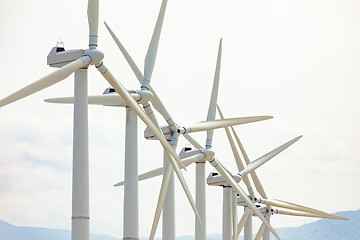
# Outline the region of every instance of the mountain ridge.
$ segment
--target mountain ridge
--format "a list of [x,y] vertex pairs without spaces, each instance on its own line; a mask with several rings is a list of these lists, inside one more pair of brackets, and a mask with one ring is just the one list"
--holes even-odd
[[[302,225],[298,227],[282,228],[277,228],[276,230],[282,240],[347,240],[360,239],[360,209],[355,211],[341,211],[334,214],[345,217],[349,219],[348,221],[343,221],[324,219]],[[71,240],[71,234],[70,230],[57,229],[36,227],[16,226],[6,222],[7,221],[0,220],[0,239],[11,240]],[[103,234],[90,234],[90,240],[119,240],[122,239]],[[209,234],[206,240],[221,240],[221,234]],[[180,236],[175,239],[178,240],[193,240],[195,236]],[[271,235],[271,239],[275,239],[275,237]],[[139,240],[144,240],[148,238],[142,238]],[[239,239],[243,239],[241,236]]]

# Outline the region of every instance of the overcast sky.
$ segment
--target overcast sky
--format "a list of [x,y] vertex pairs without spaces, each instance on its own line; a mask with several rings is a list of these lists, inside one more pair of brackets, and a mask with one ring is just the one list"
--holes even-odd
[[[360,93],[360,2],[356,0],[248,1],[183,0],[179,1],[169,0],[156,62],[151,84],[177,123],[183,126],[205,120],[209,102],[219,40],[223,37],[223,52],[218,102],[226,117],[265,115],[275,116],[271,120],[235,127],[252,160],[299,135],[305,135],[301,140],[262,167],[257,172],[269,197],[297,203],[331,212],[359,209],[360,155]],[[72,118],[73,110],[71,105],[53,105],[42,101],[47,98],[73,95],[73,76],[64,81],[18,102],[0,109],[0,219],[19,225],[71,229]],[[55,70],[46,65],[46,56],[61,36],[66,49],[88,48],[87,1],[51,1],[45,0],[21,1],[0,1],[0,82],[0,99]],[[90,105],[89,113],[90,175],[90,200],[91,232],[122,237],[123,190],[112,185],[123,179],[124,151],[125,109]],[[99,47],[105,54],[104,62],[127,89],[139,89],[139,84],[103,24],[104,20],[111,26],[141,69],[160,6],[161,0],[110,0],[100,2]],[[160,177],[139,184],[140,210],[140,236],[149,236],[161,181]],[[159,142],[143,140],[144,125],[139,119],[139,173],[162,166],[162,151]],[[194,235],[194,215],[179,184],[176,184],[177,235]],[[208,233],[221,233],[222,188],[207,187],[207,199]],[[235,172],[236,166],[223,130],[216,130],[213,147],[219,160],[229,169]],[[89,94],[101,94],[108,84],[92,66],[89,70]],[[274,215],[272,222],[274,227],[296,226],[315,220]],[[195,166],[190,166],[184,175],[194,196],[195,192]],[[205,145],[205,134],[193,134],[194,138]],[[208,164],[206,174],[214,170]],[[186,142],[181,140],[178,151]],[[162,236],[160,226],[156,236]],[[158,115],[161,124],[166,123]]]

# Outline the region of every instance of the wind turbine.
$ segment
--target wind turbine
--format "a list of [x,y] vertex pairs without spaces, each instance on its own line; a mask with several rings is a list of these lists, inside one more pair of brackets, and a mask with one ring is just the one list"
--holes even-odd
[[[219,186],[223,187],[223,240],[231,238],[232,232],[231,224],[232,220],[232,216],[235,216],[235,213],[231,211],[233,210],[232,206],[234,195],[233,197],[231,186],[225,182],[223,177],[219,176],[215,173],[212,173],[208,176],[207,181],[208,185]],[[246,176],[257,168],[265,163],[280,153],[300,139],[300,137],[297,137],[284,144],[264,155],[257,159],[252,162],[239,173],[233,177],[235,179],[241,180],[236,176],[241,176],[242,179],[245,179]]]
[[[72,235],[72,239],[81,240],[89,239],[89,181],[88,158],[88,124],[87,103],[88,99],[87,92],[87,69],[89,65],[94,65],[121,97],[152,131],[166,150],[173,157],[169,157],[171,163],[184,188],[188,196],[190,193],[175,160],[182,164],[180,159],[168,143],[152,119],[140,108],[138,104],[122,85],[115,78],[102,61],[104,54],[97,50],[98,32],[99,0],[88,0],[88,6],[89,36],[89,49],[83,50],[75,50],[55,52],[52,56],[52,60],[51,64],[61,68],[33,83],[8,96],[0,101],[0,107],[4,106],[28,96],[63,80],[75,72],[74,109],[73,167]],[[156,53],[157,46],[156,42],[149,47],[149,57],[145,68],[146,78],[143,82],[142,90],[136,92],[141,95],[151,95],[146,88],[150,80]],[[142,106],[146,106],[145,102]]]
[[[268,220],[269,221],[271,216],[273,213],[290,215],[295,216],[316,217],[343,220],[347,219],[342,217],[337,216],[318,210],[300,205],[279,200],[273,200],[256,198],[253,194],[252,198],[254,202],[266,204],[267,207],[260,209]],[[240,197],[240,205],[246,207],[244,214],[239,223],[237,229],[237,233],[234,239],[238,237],[243,227],[245,226],[244,240],[248,240],[252,239],[252,228],[251,211]],[[257,176],[255,171],[251,171],[250,173],[254,183],[257,189],[261,196],[267,198],[264,190]],[[233,127],[231,127],[234,135],[247,165],[246,168],[252,164],[249,159],[241,142]],[[270,232],[266,228],[265,224],[262,224],[259,230],[255,239],[258,240],[264,234],[263,240],[270,240]],[[238,153],[235,145],[229,130],[225,128],[229,142],[232,148],[234,155],[235,159],[241,160]],[[276,206],[286,208],[292,210],[282,210],[272,209],[271,206]],[[290,145],[302,137],[300,136],[287,143],[291,143]],[[222,112],[218,106],[219,115],[223,118]],[[281,150],[281,147],[277,148]],[[235,214],[235,211],[232,212]]]
[[[315,209],[296,204],[291,203],[279,200],[269,200],[255,199],[256,202],[266,204],[266,207],[264,207],[264,213],[266,213],[266,217],[270,222],[270,217],[274,214],[280,214],[292,216],[297,216],[317,218],[322,218],[338,220],[349,220],[343,217],[334,215]],[[260,240],[261,236],[265,240],[270,240],[270,237],[265,225],[262,224],[257,233],[255,240]],[[271,206],[276,206],[289,209],[291,210],[275,209]]]
[[[149,101],[153,95],[148,91],[149,85],[155,62],[158,45],[163,21],[167,2],[164,0],[162,3],[155,28],[153,34],[145,60],[145,64],[144,75],[141,82],[142,83],[141,90],[133,92],[132,97],[143,105],[144,112],[148,115],[148,119],[139,109],[121,86],[115,86],[115,88],[120,89],[120,94],[125,95],[120,102],[125,101],[132,101],[132,105],[137,111],[136,113],[142,115],[152,127],[150,125],[150,128],[156,137],[161,141],[163,145],[169,145],[164,137],[160,136],[161,132],[157,130],[158,124],[150,105]],[[137,156],[134,146],[137,145],[137,141],[135,131],[136,127],[135,122],[128,121],[126,136],[126,141],[125,174],[127,178],[127,186],[125,187],[124,214],[124,238],[127,239],[138,238],[138,217],[137,215],[138,209],[135,203],[137,202],[137,167],[132,163]],[[195,212],[196,212],[196,208],[189,191],[180,171],[172,158],[167,154],[170,149],[174,155],[175,159],[180,160],[176,155],[176,154],[171,147],[166,151],[165,149],[166,162],[170,160],[178,175],[184,189]],[[111,94],[107,97],[103,96],[100,97],[94,96],[88,100],[94,100],[98,103],[103,103],[112,104],[111,100],[119,101],[119,99],[110,98]],[[134,114],[130,109],[127,113],[127,119],[134,119]],[[100,70],[106,78],[107,75],[107,71],[105,68]],[[70,99],[57,99],[56,101],[63,100],[67,101]]]
[[61,62],[57,62],[60,69],[48,75],[18,91],[1,100],[0,101],[0,107],[2,107],[37,92],[54,84],[66,78],[75,71],[75,87],[74,94],[75,98],[74,111],[73,162],[73,169],[72,212],[72,239],[81,240],[85,240],[89,239],[89,180],[88,157],[88,136],[87,101],[87,69],[89,64],[94,65],[99,63],[103,59],[103,55],[100,51],[96,50],[98,33],[98,20],[99,4],[98,0],[89,0],[88,5],[89,37],[89,49],[85,50],[78,50],[77,55],[75,59],[70,51],[61,51],[55,55],[52,63],[56,63],[56,55],[61,58]]

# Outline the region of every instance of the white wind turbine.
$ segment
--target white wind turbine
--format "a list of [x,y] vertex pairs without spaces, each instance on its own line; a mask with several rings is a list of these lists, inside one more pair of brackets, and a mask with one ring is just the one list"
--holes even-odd
[[[266,204],[268,207],[260,209],[264,214],[266,219],[270,219],[271,214],[275,213],[279,214],[283,214],[295,216],[300,216],[313,217],[334,219],[343,220],[347,219],[342,217],[337,216],[318,210],[300,205],[279,200],[273,200],[256,198],[253,191],[251,197],[254,202]],[[233,238],[237,239],[240,233],[245,225],[244,234],[244,240],[252,240],[252,228],[251,211],[241,198],[238,198],[238,204],[240,201],[240,205],[246,207],[243,215],[237,227],[237,233],[233,232]],[[265,192],[257,176],[255,171],[250,172],[251,176],[256,188],[260,195],[266,197]],[[247,165],[248,166],[252,164],[249,159],[240,140],[233,127],[231,127],[234,135]],[[241,160],[229,130],[225,128],[229,142],[233,151],[234,156],[237,161],[241,162]],[[265,225],[262,224],[255,239],[259,240],[264,233],[264,240],[270,240],[270,234]],[[272,209],[271,206],[276,206],[286,208],[292,210],[282,210]],[[302,136],[300,136],[287,143],[298,141],[297,140]],[[218,107],[219,115],[223,118],[220,108]],[[237,213],[237,211],[233,210],[233,215]]]
[[[88,99],[87,92],[87,69],[89,65],[95,65],[98,70],[128,105],[142,120],[151,129],[154,134],[160,141],[165,150],[171,154],[170,161],[185,190],[195,211],[195,205],[192,200],[186,184],[175,160],[182,164],[180,159],[168,143],[157,126],[147,114],[140,108],[138,104],[122,85],[114,77],[102,61],[104,55],[100,51],[96,50],[97,45],[98,31],[99,0],[88,0],[88,7],[89,32],[89,49],[85,50],[73,50],[54,53],[53,64],[61,68],[1,100],[0,101],[0,107],[4,106],[35,93],[56,83],[66,78],[75,71],[74,110],[74,127],[73,150],[73,178],[72,239],[81,240],[85,240],[89,239],[89,181],[88,158],[88,124],[87,103]],[[145,68],[146,77],[143,81],[143,85],[142,90],[138,91],[137,94],[151,96],[146,87],[149,83],[156,55],[157,41],[151,41],[156,43],[150,45],[146,61]],[[147,106],[145,102],[142,106]]]
[[[263,208],[264,210],[264,214],[266,214],[266,218],[270,221],[270,217],[274,214],[279,214],[291,216],[311,217],[314,218],[322,218],[338,220],[347,220],[349,219],[343,217],[330,214],[325,212],[310,208],[307,209],[307,211],[301,210],[300,209],[308,208],[307,207],[295,204],[285,202],[278,200],[267,201],[266,205],[267,206]],[[262,224],[259,229],[256,236],[255,236],[254,240],[260,240],[262,236],[262,240],[270,240],[270,237],[265,225]],[[272,206],[279,205],[277,204],[279,203],[275,203],[275,205],[271,205],[271,203],[275,202],[280,202],[280,203],[284,208],[288,208],[292,209],[296,208],[299,210],[292,210],[276,209],[272,208]],[[289,206],[285,207],[284,206],[288,205]]]
[[[124,239],[138,239],[138,208],[137,204],[138,200],[137,181],[137,164],[135,167],[135,162],[137,163],[137,149],[134,147],[137,146],[137,126],[135,121],[127,121],[125,161],[125,172],[126,184],[124,193],[125,197],[124,202]],[[155,62],[160,35],[165,12],[167,1],[163,1],[161,7],[150,45],[145,60],[145,76],[141,76],[142,90],[138,91],[132,91],[131,95],[138,103],[143,105],[144,110],[151,120],[157,126],[157,121],[150,106],[149,101],[153,95],[147,90],[150,81]],[[89,103],[105,105],[122,105],[129,107],[123,98],[112,95],[90,96],[89,99]],[[196,214],[196,209],[185,182],[182,179],[181,182]],[[61,103],[71,103],[73,102],[72,98],[60,98],[48,100],[48,101]],[[127,119],[131,119],[136,120],[133,111],[128,109],[127,114]],[[165,149],[166,162],[170,157]],[[160,135],[154,134],[157,138]],[[172,157],[171,159],[173,165],[174,163]],[[182,173],[177,171],[178,175]]]
[[[234,224],[230,224],[237,218],[234,205],[235,205],[236,199],[235,195],[233,194],[230,186],[224,182],[223,178],[212,173],[208,178],[208,185],[223,186],[223,239],[231,239],[232,235],[237,237],[236,233],[237,229]],[[274,157],[299,140],[301,136],[295,138],[273,150],[259,158],[250,163],[247,167],[244,167],[238,154],[229,132],[228,128],[225,128],[230,145],[234,154],[234,156],[238,166],[238,170],[240,171],[239,175],[241,175],[244,182],[248,181],[247,174],[252,172],[255,170],[254,165],[260,166]],[[251,198],[253,198],[253,194],[251,186],[249,182],[245,183],[248,188]],[[218,108],[219,113],[222,119],[223,117],[219,107]]]
[[74,92],[75,96],[74,113],[73,163],[73,186],[72,209],[72,239],[84,240],[89,239],[89,187],[88,180],[89,176],[88,165],[88,131],[87,126],[88,122],[87,117],[87,66],[97,64],[102,60],[103,55],[100,51],[96,50],[97,45],[98,27],[98,14],[99,2],[95,0],[88,1],[89,39],[89,49],[85,50],[78,50],[79,56],[75,59],[69,59],[70,52],[63,51],[58,54],[64,56],[64,62],[60,64],[61,68],[7,97],[0,101],[1,107],[21,99],[50,86],[66,78],[75,71],[75,88]]
[[[256,121],[264,120],[271,117],[259,117],[240,118],[220,120],[214,120],[214,118],[210,121],[202,122],[187,128],[180,128],[174,121],[158,97],[153,89],[149,85],[149,90],[153,93],[153,97],[151,101],[154,106],[167,122],[173,134],[172,146],[176,147],[178,134],[183,134],[186,139],[194,146],[199,149],[203,147],[186,133],[209,130],[222,127]],[[154,236],[160,216],[162,207],[164,203],[167,190],[171,177],[171,167],[167,166],[163,174],[163,180],[153,224],[152,230],[149,238],[152,239]],[[143,76],[141,72],[129,54],[109,26],[105,23],[111,35],[126,59],[140,83]],[[201,222],[197,221],[196,229],[203,229],[195,232],[201,232],[201,237],[196,239],[206,239],[205,223],[201,224]],[[205,210],[205,203],[204,206],[198,211],[200,215],[196,216],[198,220],[206,221]],[[220,57],[218,57],[216,75],[214,82],[218,79],[220,66]],[[202,189],[205,189],[205,174],[204,172],[200,178],[203,186]],[[221,43],[220,43],[218,56],[222,56],[221,55]],[[217,86],[214,85],[216,90],[212,96],[217,95]],[[203,190],[201,196],[204,196],[206,190]],[[215,105],[212,105],[214,110],[213,111],[215,114]],[[201,197],[201,199],[205,199],[205,197]],[[197,159],[201,162],[203,160]]]
[[[297,204],[292,203],[279,200],[255,198],[255,202],[265,204],[264,213],[269,222],[271,215],[276,214],[280,214],[292,216],[297,216],[317,218],[324,218],[338,220],[349,220],[343,217],[334,215],[312,208],[311,208]],[[255,240],[260,240],[262,236],[264,240],[270,240],[270,236],[266,226],[262,224],[258,231],[257,236],[256,234]],[[272,209],[273,206],[285,208],[291,210],[276,209]]]

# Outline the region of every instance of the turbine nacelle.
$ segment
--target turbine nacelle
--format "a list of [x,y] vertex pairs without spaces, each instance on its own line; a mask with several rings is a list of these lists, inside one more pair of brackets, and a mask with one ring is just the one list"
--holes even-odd
[[187,158],[194,156],[202,152],[201,151],[200,149],[194,149],[190,146],[186,146],[184,147],[183,147],[179,154],[180,159],[184,159]]
[[[168,142],[172,140],[173,133],[170,127],[168,126],[161,126],[160,129],[163,134]],[[145,127],[147,128],[144,131],[144,138],[146,138],[148,140],[158,140],[158,138],[157,138],[149,127]],[[145,90],[141,90],[141,91],[148,92],[150,91]]]
[[[216,172],[211,172],[207,178],[207,184],[210,186],[218,186],[227,187],[231,187],[225,179],[225,178],[218,173]],[[238,175],[232,175],[232,177],[238,184],[241,180],[241,177]]]
[[[249,205],[245,202],[245,200],[239,196],[237,196],[237,201],[236,199],[237,206],[241,206],[246,207]],[[255,205],[256,207],[260,207],[260,205]]]
[[[57,45],[57,46],[53,47],[49,53],[47,57],[47,64],[51,67],[61,68],[62,67],[84,56],[88,56],[91,58],[90,65],[94,65],[98,63],[104,58],[104,54],[101,51],[93,49],[89,50],[77,49],[67,50],[66,51],[64,47],[61,47]],[[87,68],[88,66],[87,65],[82,68]]]
[[[258,207],[258,210],[262,213],[264,217],[268,214],[269,210],[267,207]],[[257,215],[253,213],[252,216],[257,216]]]
[[51,67],[61,68],[63,66],[84,56],[84,50],[82,49],[65,50],[65,48],[63,47],[59,47],[58,45],[54,47],[53,47],[49,53],[47,57],[47,64]]

